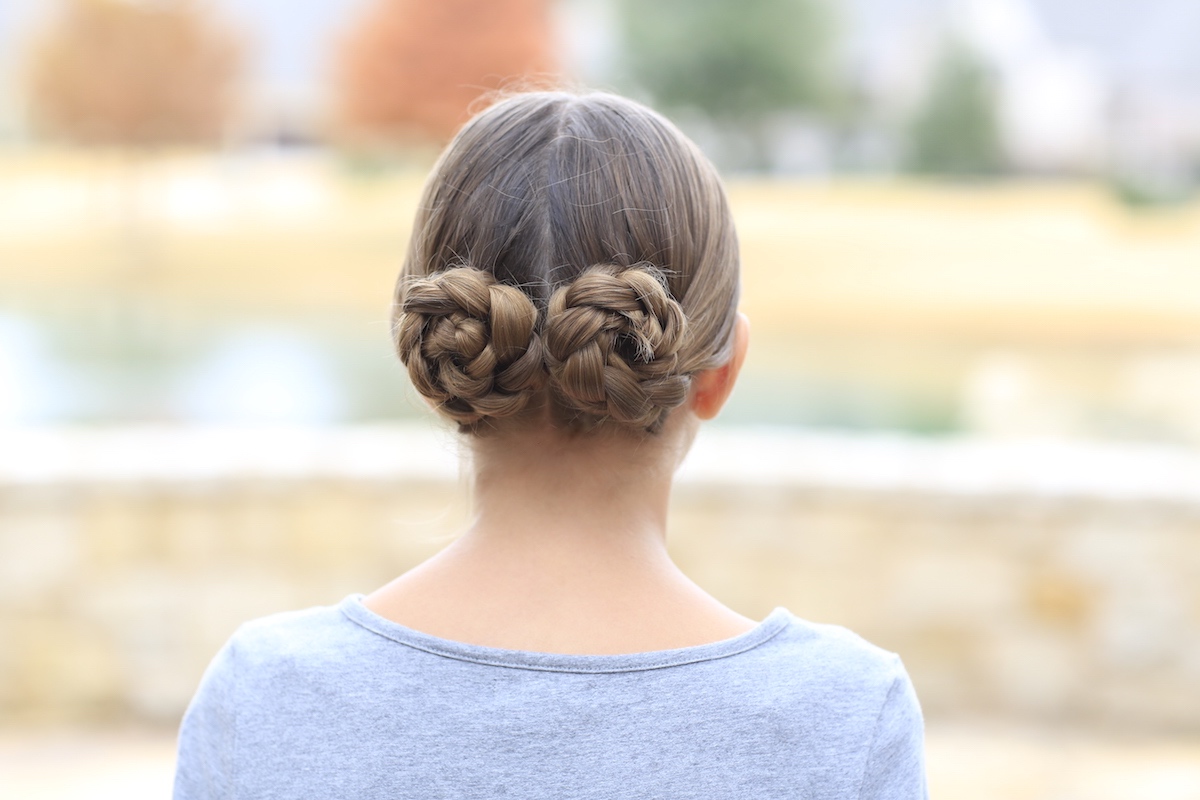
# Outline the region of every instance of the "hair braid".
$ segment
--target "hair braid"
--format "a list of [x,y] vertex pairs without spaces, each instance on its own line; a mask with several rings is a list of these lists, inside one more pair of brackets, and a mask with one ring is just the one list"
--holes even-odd
[[667,412],[685,401],[691,376],[677,372],[680,352],[686,335],[686,318],[678,302],[670,296],[662,270],[646,262],[626,267],[610,264],[593,265],[551,296],[545,326],[545,343],[552,390],[563,405],[601,421],[608,419],[652,432],[658,431]]
[[492,274],[465,265],[404,282],[400,287],[400,312],[393,332],[397,351],[418,391],[461,425],[470,425],[486,417],[504,417],[519,413],[545,382],[544,352],[538,325],[538,312],[533,302],[522,290],[499,282]]

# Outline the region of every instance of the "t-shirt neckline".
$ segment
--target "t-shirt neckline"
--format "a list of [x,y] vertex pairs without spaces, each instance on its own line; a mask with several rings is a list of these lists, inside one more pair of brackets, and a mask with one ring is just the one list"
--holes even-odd
[[709,643],[682,648],[613,655],[589,655],[552,653],[498,648],[473,644],[442,638],[413,629],[377,614],[363,604],[364,594],[350,594],[337,607],[349,620],[378,635],[415,649],[449,658],[497,667],[556,672],[599,673],[630,672],[680,666],[733,656],[760,646],[781,632],[789,624],[790,614],[785,608],[777,607],[752,629],[734,637]]

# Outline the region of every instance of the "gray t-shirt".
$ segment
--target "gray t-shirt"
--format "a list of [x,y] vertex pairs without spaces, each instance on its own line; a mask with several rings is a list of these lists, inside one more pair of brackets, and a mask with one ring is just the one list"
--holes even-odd
[[875,647],[844,628],[805,622],[779,607],[755,628],[734,638],[695,647],[625,655],[564,655],[497,649],[450,641],[415,631],[372,613],[356,594],[336,605],[276,615],[242,625],[210,665],[181,725],[175,798],[635,798],[806,798],[889,798],[911,800],[927,797],[923,760],[923,720],[911,683],[898,657]]

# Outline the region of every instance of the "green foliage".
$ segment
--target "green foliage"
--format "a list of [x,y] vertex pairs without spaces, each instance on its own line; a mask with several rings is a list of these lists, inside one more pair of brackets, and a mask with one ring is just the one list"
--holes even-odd
[[972,51],[960,43],[952,43],[946,48],[935,69],[928,94],[909,131],[907,167],[914,172],[962,177],[982,177],[1001,173],[1005,165],[995,108],[995,88],[986,67]]
[[1195,200],[1197,190],[1196,183],[1184,175],[1147,175],[1128,172],[1119,172],[1109,176],[1108,184],[1112,193],[1123,206],[1136,211],[1158,210],[1184,207]]
[[657,0],[650,2],[620,0],[627,75],[664,107],[699,111],[720,124],[753,127],[775,111],[821,108],[829,103],[833,87],[835,30],[830,9],[820,0]]

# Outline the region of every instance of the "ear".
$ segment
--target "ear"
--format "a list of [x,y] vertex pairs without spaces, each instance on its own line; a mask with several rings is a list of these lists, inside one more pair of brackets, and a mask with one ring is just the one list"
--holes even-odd
[[748,318],[743,313],[738,312],[735,320],[731,358],[723,365],[697,373],[693,376],[692,389],[689,405],[694,414],[701,420],[709,420],[716,417],[730,396],[748,351],[750,330]]

